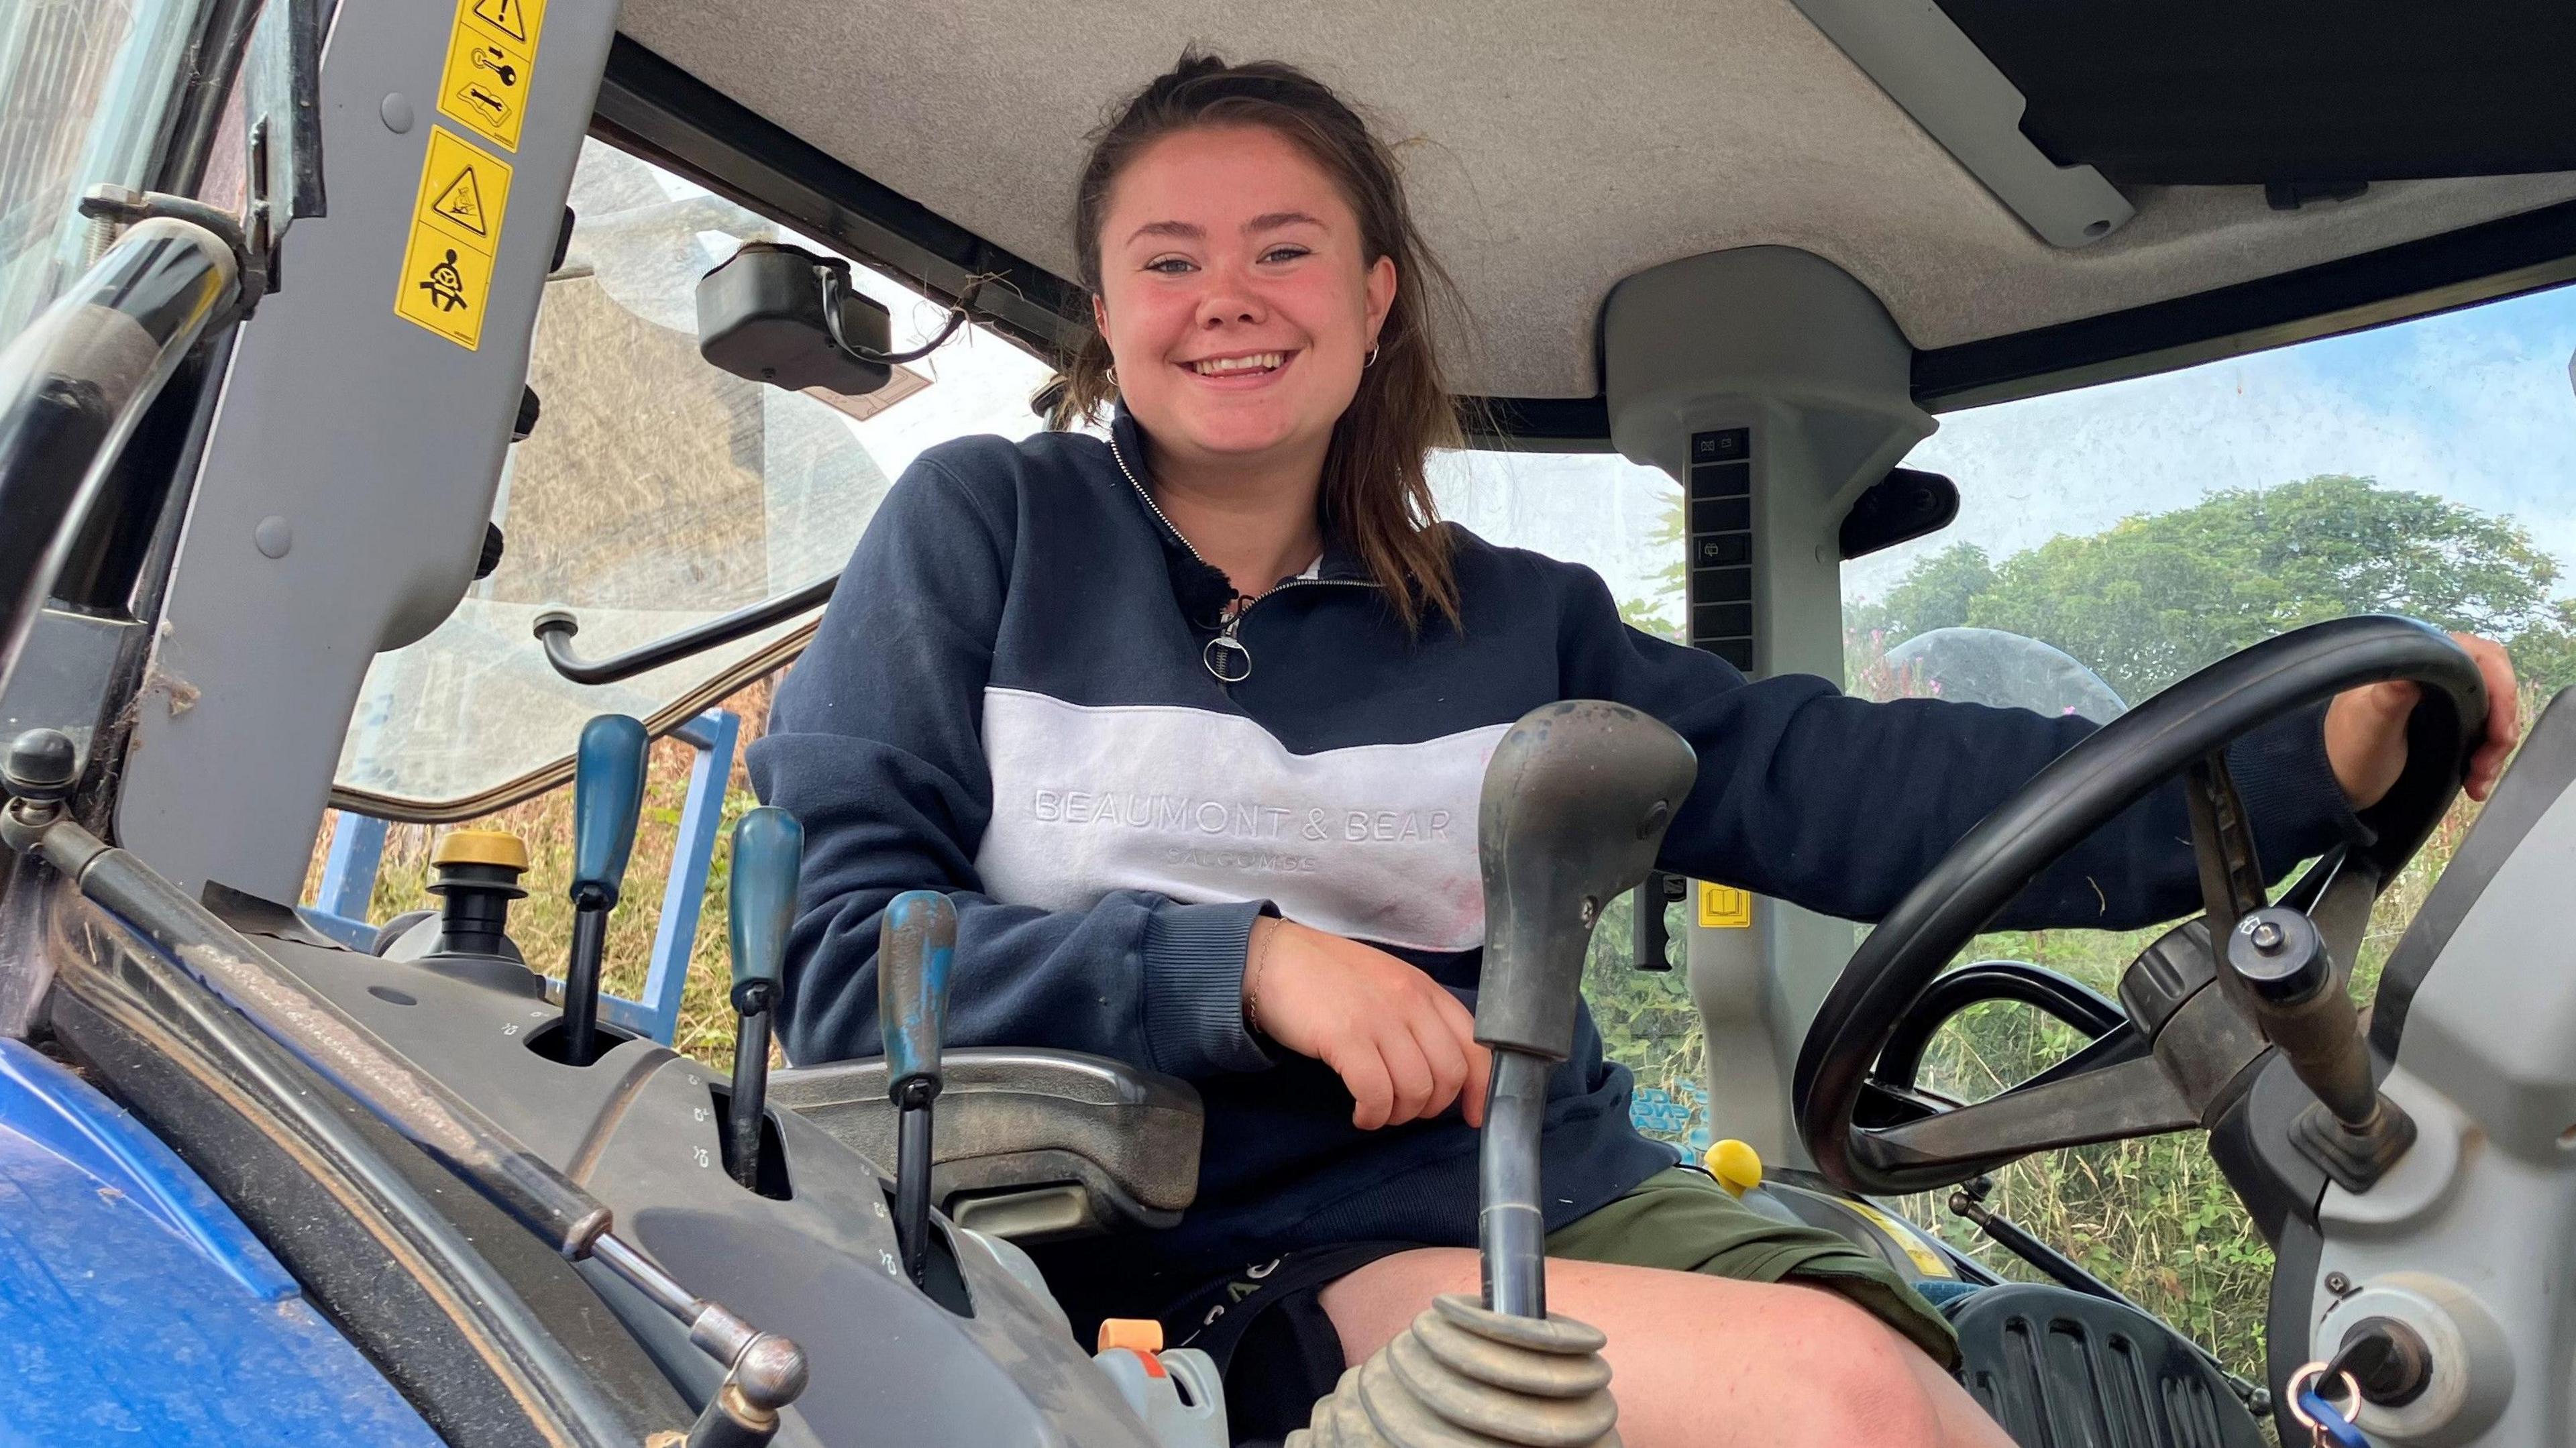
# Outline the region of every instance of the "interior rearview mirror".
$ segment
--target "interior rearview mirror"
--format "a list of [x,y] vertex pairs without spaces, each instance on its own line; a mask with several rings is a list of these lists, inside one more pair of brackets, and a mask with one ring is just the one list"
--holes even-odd
[[849,262],[780,243],[750,242],[701,278],[695,291],[699,350],[704,360],[736,376],[793,390],[817,387],[846,396],[864,395],[885,386],[892,368],[883,358],[891,343],[888,309],[852,287]]
[[1899,467],[1864,492],[1854,502],[1839,528],[1839,551],[1844,562],[1929,534],[1949,525],[1957,516],[1960,500],[1957,487],[1947,476]]

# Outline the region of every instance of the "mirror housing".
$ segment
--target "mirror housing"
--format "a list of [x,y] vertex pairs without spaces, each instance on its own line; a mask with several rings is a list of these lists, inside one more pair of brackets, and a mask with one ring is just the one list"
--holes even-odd
[[1839,527],[1839,556],[1847,562],[1945,528],[1957,518],[1961,499],[1955,483],[1944,475],[1899,467],[1861,494],[1854,502]]
[[850,263],[781,243],[756,241],[743,244],[734,256],[702,276],[695,291],[699,350],[704,360],[733,375],[795,391],[818,387],[845,397],[875,392],[891,379],[891,364],[875,360],[890,349],[890,315],[883,305],[852,288]]

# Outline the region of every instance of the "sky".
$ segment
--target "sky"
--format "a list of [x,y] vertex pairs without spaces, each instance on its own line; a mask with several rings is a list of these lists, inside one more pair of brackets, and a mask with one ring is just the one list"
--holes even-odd
[[2185,506],[2215,489],[2270,486],[2321,473],[2352,473],[2514,518],[2564,564],[2576,564],[2576,393],[2569,365],[2576,348],[2576,287],[2560,289],[2156,376],[1946,415],[1906,464],[1950,475],[1963,494],[1960,519],[1940,534],[1860,561],[1845,570],[1846,597],[1877,597],[1918,558],[1960,542],[1974,542],[1999,559],[2057,534],[2097,532],[2125,516]]
[[[2062,533],[2094,533],[2127,516],[2185,507],[2217,489],[2272,486],[2321,473],[2351,473],[2514,518],[2567,567],[2561,593],[2576,589],[2576,286],[2130,381],[1948,414],[1905,464],[1950,475],[1962,490],[1961,516],[1945,531],[1850,564],[1844,574],[1846,600],[1877,598],[1924,555],[1971,541],[1999,560]],[[1667,557],[1652,531],[1674,489],[1665,475],[1612,456],[1477,454],[1434,470],[1443,513],[1490,539],[1593,565],[1623,600],[1646,597]]]

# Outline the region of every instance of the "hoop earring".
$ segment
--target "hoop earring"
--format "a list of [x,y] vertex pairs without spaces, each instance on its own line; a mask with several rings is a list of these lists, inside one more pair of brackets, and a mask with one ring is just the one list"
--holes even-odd
[[1377,345],[1373,345],[1364,359],[1363,366],[1364,371],[1373,366],[1379,357],[1381,348]]
[[1115,390],[1120,386],[1114,365],[1104,368],[1104,377],[1108,384]]

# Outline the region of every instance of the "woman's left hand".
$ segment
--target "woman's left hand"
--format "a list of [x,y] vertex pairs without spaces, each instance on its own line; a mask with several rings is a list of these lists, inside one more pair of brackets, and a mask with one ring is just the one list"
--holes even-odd
[[[2354,809],[2364,809],[2378,802],[2398,780],[2407,759],[2406,721],[2420,697],[2420,686],[2410,682],[2387,682],[2350,690],[2332,700],[2323,726],[2330,766]],[[2484,738],[2475,751],[2464,786],[2471,799],[2486,800],[2519,738],[2518,684],[2507,650],[2493,641],[2466,634],[2451,635],[2477,662],[2487,688],[2489,709]]]

